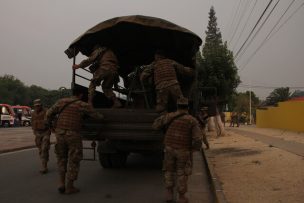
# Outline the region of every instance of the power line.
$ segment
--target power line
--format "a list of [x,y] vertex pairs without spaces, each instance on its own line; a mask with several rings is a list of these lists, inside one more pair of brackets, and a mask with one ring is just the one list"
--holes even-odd
[[[240,69],[240,71],[244,70],[247,65],[256,54],[261,48],[265,43],[266,45],[266,42],[270,40],[272,36],[273,36],[275,35],[271,35],[276,27],[277,27],[280,22],[295,1],[296,0],[293,0],[288,6],[287,8],[276,23],[272,28],[271,30],[266,37],[259,46],[254,52],[248,59],[242,69]],[[304,3],[303,4],[304,6]]]
[[239,53],[241,52],[244,46],[247,42],[248,40],[251,36],[254,31],[264,15],[273,1],[274,0],[270,0],[268,4],[259,18],[255,25],[246,39],[240,48],[237,52],[234,58],[237,58]]
[[228,43],[229,45],[233,40],[234,38],[236,33],[238,30],[238,28],[244,16],[244,15],[246,12],[248,8],[248,3],[252,2],[249,0],[247,0],[246,4],[243,6],[245,7],[241,13],[241,14],[236,27],[234,30],[233,34]]
[[234,16],[231,24],[230,27],[227,37],[230,36],[230,35],[232,28],[233,25],[238,12],[241,2],[241,0],[240,0],[238,4],[236,12],[235,11]]
[[272,9],[267,16],[259,28],[255,33],[254,35],[244,49],[241,54],[242,55],[236,58],[239,62],[240,57],[242,57],[246,51],[257,35],[265,24],[269,18],[276,7],[280,1],[281,0],[277,0],[276,4],[274,5]]
[[304,1],[289,17],[284,21],[278,29],[274,32],[272,36],[270,36],[270,38],[276,34],[290,19],[304,6]]
[[257,0],[255,0],[254,4],[252,8],[248,17],[247,18],[245,23],[239,36],[237,39],[237,40],[232,50],[235,50],[236,47],[245,29],[248,24],[249,20],[250,19],[255,7],[257,3]]

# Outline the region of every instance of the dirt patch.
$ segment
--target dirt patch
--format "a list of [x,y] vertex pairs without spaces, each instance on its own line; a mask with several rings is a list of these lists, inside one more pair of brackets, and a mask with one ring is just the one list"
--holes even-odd
[[258,141],[232,132],[228,130],[227,136],[223,137],[217,138],[212,133],[208,135],[211,149],[206,151],[207,156],[221,182],[224,193],[228,201],[233,203],[256,202],[270,203],[277,202],[303,202],[304,195],[303,191],[304,181],[304,161],[303,157],[299,156],[277,148],[271,147],[267,144]]

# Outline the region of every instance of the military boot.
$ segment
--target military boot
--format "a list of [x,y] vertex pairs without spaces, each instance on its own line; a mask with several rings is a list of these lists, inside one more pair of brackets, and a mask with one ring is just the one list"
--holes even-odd
[[60,177],[59,183],[58,192],[62,194],[65,193],[66,188],[65,187],[65,173],[60,173],[59,176],[60,176],[59,179]]
[[74,181],[69,180],[67,184],[67,186],[65,190],[65,194],[71,194],[78,193],[80,190],[78,188],[74,187]]
[[42,162],[42,166],[40,170],[41,175],[42,174],[46,174],[48,171],[47,165],[47,161],[43,160]]
[[173,189],[171,188],[166,188],[166,203],[174,203],[173,196]]

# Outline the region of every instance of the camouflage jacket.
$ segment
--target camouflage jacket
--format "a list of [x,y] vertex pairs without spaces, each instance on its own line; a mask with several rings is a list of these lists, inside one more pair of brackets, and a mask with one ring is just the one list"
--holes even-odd
[[[173,60],[169,59],[160,59],[162,60],[157,60],[153,61],[150,65],[147,65],[141,74],[141,80],[145,80],[146,78],[151,77],[154,73],[155,88],[157,89],[161,89],[166,88],[173,85],[178,84],[176,73],[187,77],[192,77],[194,74],[194,70],[188,67],[185,67],[181,64],[180,64]],[[160,78],[163,76],[168,76],[170,77]],[[172,70],[169,69],[172,68]]]
[[153,128],[158,130],[162,129],[167,128],[165,136],[165,146],[170,147],[177,149],[194,150],[199,150],[201,146],[201,135],[202,133],[198,122],[195,118],[184,111],[179,110],[176,112],[168,113],[159,117],[154,122],[152,126]]
[[105,69],[108,70],[108,69],[115,70],[116,72],[118,65],[118,60],[116,56],[111,49],[105,48],[106,47],[102,47],[94,50],[90,56],[79,64],[80,68],[84,68],[94,63],[100,56],[99,63],[99,68]]
[[[99,120],[103,119],[103,115],[95,111],[92,106],[80,100],[76,97],[72,96],[72,97],[60,99],[47,111],[46,115],[46,119],[49,124],[53,122],[51,121],[56,121],[56,128],[64,129],[69,130],[78,130],[81,128],[83,120],[83,116],[86,115]],[[62,109],[67,103],[71,103],[69,105],[65,107],[63,111],[61,111]],[[76,101],[72,103],[71,104],[72,101]]]

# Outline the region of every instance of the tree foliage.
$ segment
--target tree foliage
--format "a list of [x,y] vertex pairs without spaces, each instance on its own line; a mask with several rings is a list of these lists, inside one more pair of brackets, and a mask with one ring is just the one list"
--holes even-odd
[[0,103],[6,103],[12,105],[24,105],[31,106],[34,99],[40,98],[45,106],[50,106],[55,103],[55,101],[59,99],[61,97],[70,95],[70,90],[66,89],[54,90],[48,90],[41,87],[35,85],[27,86],[22,82],[18,79],[11,75],[3,75],[5,76],[0,76]]
[[228,51],[227,42],[223,43],[221,33],[217,25],[217,19],[215,15],[214,7],[211,7],[209,14],[209,21],[207,29],[206,34],[205,42],[202,51],[201,56],[197,56],[198,65],[199,73],[199,82],[201,86],[206,87],[216,87],[219,99],[223,101],[227,101],[231,97],[234,92],[240,81],[239,77],[237,73],[237,68],[234,62],[233,54],[229,49]]
[[280,87],[282,88],[278,88],[274,89],[266,99],[266,105],[275,105],[279,102],[285,101],[289,99],[290,99],[291,93],[289,87]]

